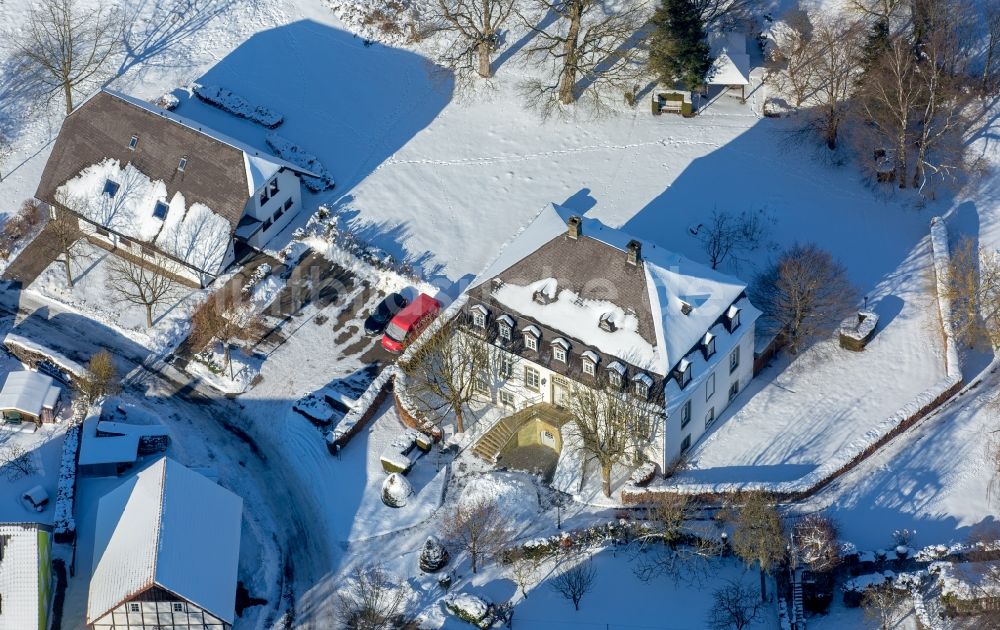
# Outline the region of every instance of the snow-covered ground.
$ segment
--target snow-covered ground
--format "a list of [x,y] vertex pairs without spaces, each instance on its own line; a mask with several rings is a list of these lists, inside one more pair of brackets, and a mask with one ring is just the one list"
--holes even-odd
[[68,286],[64,264],[61,260],[51,263],[26,290],[41,298],[55,301],[74,311],[104,323],[155,353],[170,349],[186,336],[190,327],[190,314],[204,292],[177,284],[169,295],[154,309],[152,330],[146,327],[146,315],[144,306],[123,300],[109,281],[107,262],[112,254],[85,241],[79,241],[75,247],[75,255],[71,258],[74,277],[73,287]]

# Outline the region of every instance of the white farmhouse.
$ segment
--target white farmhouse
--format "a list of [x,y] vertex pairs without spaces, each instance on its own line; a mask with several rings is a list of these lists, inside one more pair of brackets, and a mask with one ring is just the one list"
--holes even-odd
[[52,536],[50,527],[34,523],[0,523],[0,628],[24,630],[47,630],[52,597],[51,550]]
[[153,627],[163,630],[229,630],[234,622],[242,513],[242,499],[203,476],[164,456],[100,499],[97,515],[93,572],[88,596],[87,623],[92,630],[146,630]]
[[[743,282],[601,224],[552,207],[545,209],[474,283],[461,316],[466,328],[490,340],[498,354],[500,381],[480,383],[480,390],[495,403],[527,419],[522,409],[564,408],[574,385],[615,387],[657,406],[663,426],[655,427],[646,455],[663,469],[691,447],[753,377],[755,322],[761,313],[749,302]],[[559,450],[561,443],[558,425],[537,422],[537,443]],[[490,460],[505,444],[493,444],[493,452],[476,451]],[[542,420],[559,415],[540,413]]]
[[76,218],[83,233],[96,244],[125,257],[132,257],[166,269],[181,279],[200,286],[208,284],[234,262],[253,249],[259,249],[285,228],[301,207],[300,175],[314,175],[307,170],[241,143],[190,120],[126,95],[105,88],[79,106],[65,119],[37,188],[35,198]]

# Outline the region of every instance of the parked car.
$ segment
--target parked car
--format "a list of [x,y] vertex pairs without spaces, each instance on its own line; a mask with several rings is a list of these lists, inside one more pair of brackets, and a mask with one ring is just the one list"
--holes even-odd
[[392,293],[385,297],[374,309],[364,323],[364,329],[366,335],[375,336],[382,334],[393,317],[402,311],[408,304],[407,299],[398,293]]
[[388,325],[382,340],[382,347],[392,353],[401,353],[412,339],[430,323],[440,312],[441,304],[433,298],[425,294],[421,293],[415,300],[395,316]]
[[33,487],[23,494],[21,498],[21,502],[27,509],[39,512],[44,511],[49,502],[49,496],[47,492],[41,485]]

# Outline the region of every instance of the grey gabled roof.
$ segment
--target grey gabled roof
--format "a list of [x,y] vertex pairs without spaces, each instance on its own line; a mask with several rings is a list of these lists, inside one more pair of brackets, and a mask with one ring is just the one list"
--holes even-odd
[[[238,225],[248,199],[256,188],[252,178],[263,163],[275,172],[283,168],[305,172],[300,168],[264,152],[242,144],[197,123],[129,96],[105,89],[92,96],[66,117],[44,170],[35,195],[41,201],[52,202],[59,187],[87,167],[109,158],[118,160],[122,165],[130,162],[150,179],[166,182],[168,199],[181,192],[187,204],[201,203],[229,221],[234,228]],[[127,149],[132,135],[139,137],[135,151]],[[181,157],[188,158],[184,171],[177,170]]]

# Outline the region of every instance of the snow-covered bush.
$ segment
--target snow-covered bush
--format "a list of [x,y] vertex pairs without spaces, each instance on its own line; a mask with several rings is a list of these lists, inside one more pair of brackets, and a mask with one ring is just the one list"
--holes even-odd
[[366,46],[371,40],[389,44],[395,44],[414,41],[420,39],[423,28],[422,4],[411,0],[325,0],[326,3],[343,23],[366,39]]
[[446,549],[435,536],[429,536],[425,542],[419,554],[419,566],[421,570],[428,573],[432,573],[438,571],[448,564],[449,559],[449,555]]
[[152,101],[153,105],[168,111],[174,111],[179,105],[179,99],[173,94],[168,92],[163,94]]
[[629,479],[632,484],[638,486],[644,486],[650,483],[655,476],[657,468],[655,463],[651,462],[645,462],[633,471]]
[[267,263],[263,263],[258,265],[252,274],[247,279],[241,290],[243,293],[248,295],[252,293],[258,284],[271,273],[272,269],[271,265]]
[[268,133],[265,138],[266,142],[281,158],[315,174],[315,176],[301,174],[302,183],[310,190],[314,192],[320,192],[335,187],[335,181],[333,177],[315,155],[309,153],[293,142],[275,133]]
[[279,126],[283,121],[283,115],[265,106],[252,104],[244,97],[220,86],[214,85],[202,85],[194,84],[193,89],[196,96],[201,100],[236,116],[247,119],[268,128],[273,129]]
[[76,526],[74,516],[74,508],[78,450],[79,450],[81,425],[77,422],[67,430],[63,446],[61,457],[56,497],[54,523],[54,533],[58,540],[71,540],[75,535]]
[[453,593],[444,598],[445,607],[453,615],[479,628],[488,628],[492,626],[494,619],[493,606],[477,596],[467,593]]
[[384,480],[382,488],[382,500],[385,505],[394,508],[399,508],[405,506],[409,497],[413,494],[413,489],[409,482],[400,473],[392,473]]

